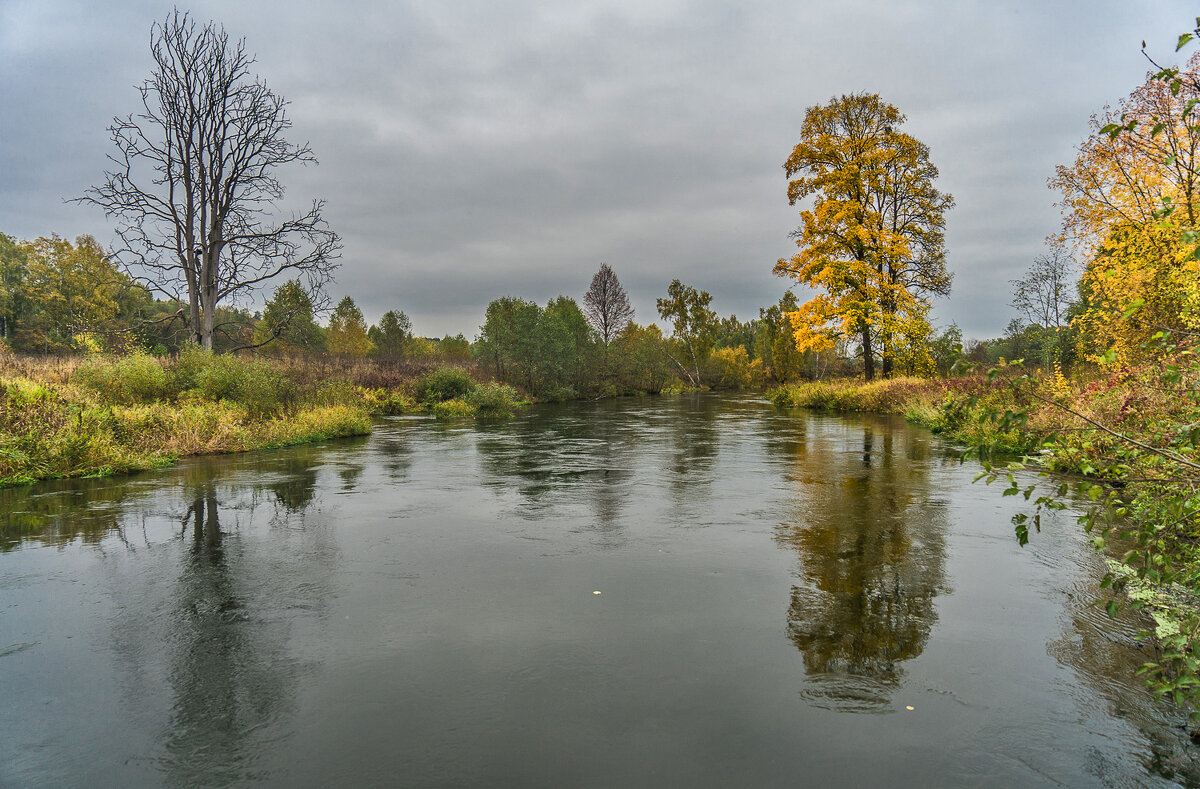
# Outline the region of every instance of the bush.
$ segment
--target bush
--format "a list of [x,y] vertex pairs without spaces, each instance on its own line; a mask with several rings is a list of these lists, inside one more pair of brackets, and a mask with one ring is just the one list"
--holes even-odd
[[469,418],[473,418],[476,414],[476,408],[472,404],[460,399],[452,399],[436,403],[432,406],[432,412],[436,419],[441,420]]
[[464,369],[456,367],[439,367],[423,375],[418,381],[416,387],[416,393],[419,400],[428,403],[436,403],[462,398],[476,389],[476,383]]
[[150,403],[170,397],[170,377],[160,361],[148,355],[138,353],[114,361],[100,358],[93,358],[86,361],[71,375],[72,382],[99,395],[102,400],[111,404],[128,404]]
[[216,355],[193,347],[181,353],[174,372],[174,389],[178,392],[195,390],[211,401],[226,400],[241,403],[253,417],[273,413],[294,401],[294,389],[290,382],[267,362],[254,359],[246,359],[231,355]]
[[477,409],[477,415],[481,417],[500,418],[511,417],[519,401],[516,389],[510,385],[499,383],[491,383],[478,386],[465,400]]

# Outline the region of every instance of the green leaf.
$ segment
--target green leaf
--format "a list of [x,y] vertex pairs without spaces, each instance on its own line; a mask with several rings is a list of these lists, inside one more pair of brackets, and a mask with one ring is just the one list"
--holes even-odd
[[1118,603],[1114,600],[1107,602],[1105,607],[1108,614],[1111,618],[1115,618],[1119,609]]
[[1128,318],[1141,309],[1145,303],[1145,299],[1139,298],[1130,304],[1124,311],[1121,318]]
[[[1193,40],[1193,36],[1190,33],[1180,34],[1176,47],[1176,52],[1182,49],[1188,43]],[[1143,48],[1145,46],[1143,41]]]

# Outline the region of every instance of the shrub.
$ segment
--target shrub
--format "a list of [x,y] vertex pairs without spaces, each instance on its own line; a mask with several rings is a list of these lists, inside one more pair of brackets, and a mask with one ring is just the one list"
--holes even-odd
[[499,383],[490,383],[479,386],[466,397],[466,401],[477,409],[477,415],[481,417],[500,418],[511,417],[519,401],[516,389],[510,385]]
[[114,361],[101,358],[91,358],[80,365],[71,376],[72,382],[99,395],[105,402],[116,404],[129,404],[148,403],[167,398],[170,394],[170,377],[159,360],[145,354],[138,353]]
[[464,397],[476,388],[476,383],[464,369],[456,367],[439,367],[423,375],[418,381],[416,387],[416,393],[419,400],[428,403],[436,403]]
[[436,403],[432,406],[432,412],[436,419],[441,420],[469,418],[473,418],[476,414],[476,408],[472,404],[460,399],[452,399]]
[[178,392],[193,390],[200,392],[205,398],[214,401],[226,400],[240,403],[254,417],[273,413],[294,401],[294,389],[290,382],[267,362],[255,359],[246,359],[231,355],[215,355],[199,349],[189,349],[181,353],[174,372],[174,389]]

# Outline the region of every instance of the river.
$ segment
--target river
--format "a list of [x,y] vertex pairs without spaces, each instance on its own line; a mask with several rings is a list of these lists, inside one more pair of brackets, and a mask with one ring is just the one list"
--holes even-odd
[[751,397],[698,395],[539,406],[501,423],[442,423],[415,417],[382,420],[371,437],[272,452],[190,459],[170,469],[120,478],[64,481],[0,492],[0,786],[743,786],[1200,786],[1200,759],[1170,710],[1152,703],[1132,671],[1147,657],[1136,641],[1140,619],[1112,619],[1092,605],[1102,565],[1068,515],[1051,521],[1021,549],[1008,520],[1025,502],[972,481],[976,468],[931,434],[892,418],[785,412]]

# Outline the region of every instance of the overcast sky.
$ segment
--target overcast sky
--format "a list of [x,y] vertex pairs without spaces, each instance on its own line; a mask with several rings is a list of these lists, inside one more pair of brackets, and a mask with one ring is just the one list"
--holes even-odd
[[[1127,94],[1146,77],[1139,45],[1170,61],[1176,35],[1193,27],[1196,8],[1189,3],[1140,0],[880,2],[657,2],[650,0],[542,3],[522,2],[326,3],[205,0],[179,6],[203,21],[216,20],[258,56],[257,71],[274,91],[292,101],[292,141],[310,143],[321,165],[279,173],[296,205],[320,196],[345,247],[332,296],[352,295],[371,321],[388,309],[404,309],[420,335],[476,334],[488,300],[507,294],[544,302],[561,293],[580,300],[600,262],[608,262],[629,291],[640,323],[657,319],[654,302],[673,277],[712,293],[717,312],[748,319],[779,298],[790,283],[771,274],[775,259],[791,255],[799,210],[788,205],[782,164],[796,143],[806,108],[846,92],[877,92],[907,115],[906,131],[930,145],[942,190],[952,193],[958,206],[948,215],[947,246],[954,291],[934,308],[940,326],[956,321],[969,337],[997,336],[1012,316],[1009,281],[1021,275],[1060,220],[1046,180],[1088,133],[1088,116]],[[103,179],[112,116],[138,110],[136,86],[150,74],[149,30],[172,6],[159,2],[0,0],[0,231],[19,238],[89,233],[109,244],[111,225],[97,208],[64,203]]]

